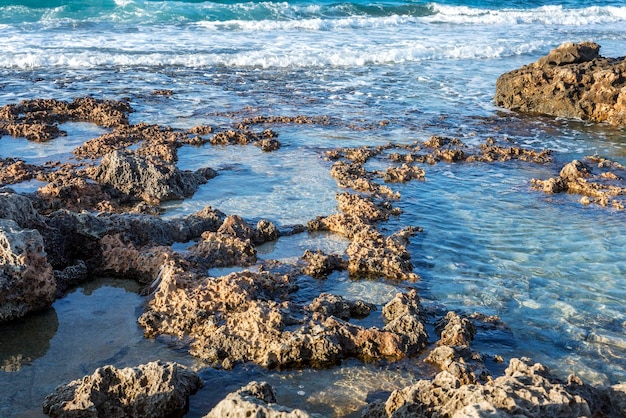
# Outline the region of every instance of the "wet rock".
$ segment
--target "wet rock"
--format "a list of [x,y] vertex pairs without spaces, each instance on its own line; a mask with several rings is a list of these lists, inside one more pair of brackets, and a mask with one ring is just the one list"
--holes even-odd
[[301,259],[307,264],[302,270],[303,273],[319,279],[327,278],[333,271],[340,270],[344,270],[347,266],[345,260],[339,255],[331,254],[329,255],[319,250],[314,252],[309,250],[306,250]]
[[101,184],[110,186],[115,190],[129,196],[140,198],[149,203],[186,198],[194,194],[198,187],[216,174],[213,170],[204,170],[194,173],[187,171],[180,171],[174,165],[166,163],[159,159],[143,158],[128,152],[115,151],[104,156],[100,165],[92,177]]
[[276,404],[276,397],[273,389],[267,382],[257,382],[253,381],[235,392],[228,395],[225,399],[218,403],[212,411],[203,418],[220,418],[227,417],[238,418],[255,417],[278,418],[306,418],[321,417],[316,414],[310,414],[302,410],[289,408]]
[[328,316],[335,316],[343,320],[348,320],[353,317],[357,317],[360,318],[368,316],[373,311],[377,309],[375,305],[360,300],[356,301],[349,301],[340,296],[326,293],[322,293],[310,304],[308,308],[311,312],[315,312],[327,317]]
[[471,342],[476,334],[476,329],[473,323],[467,318],[462,317],[453,312],[448,312],[445,317],[439,320],[435,324],[435,332],[440,335],[440,339],[437,344],[439,345],[454,346],[469,346]]
[[607,122],[614,125],[626,125],[626,58],[618,58],[612,59],[599,56],[600,45],[590,42],[576,43],[565,43],[534,63],[500,76],[496,84],[496,92],[494,100],[496,104],[516,111],[537,113],[602,122]]
[[463,384],[449,372],[444,371],[436,375],[433,380],[421,380],[412,386],[393,392],[386,402],[372,405],[364,412],[363,417],[449,416],[450,417],[489,416],[563,417],[591,416],[591,411],[587,402],[581,396],[567,392],[567,386],[553,376],[540,364],[533,364],[527,359],[512,359],[504,375],[484,384]]
[[83,260],[79,260],[76,264],[66,267],[62,270],[55,270],[54,274],[57,286],[57,297],[61,297],[65,294],[67,290],[87,280],[88,272],[87,266]]
[[[234,145],[232,144],[245,145],[255,143],[258,141],[269,140],[273,139],[278,136],[277,133],[268,129],[260,133],[254,132],[242,127],[244,129],[230,130],[219,132],[209,139],[209,142],[213,145]],[[277,144],[270,141],[265,143],[270,145],[270,147]]]
[[289,276],[273,274],[265,271],[257,273],[244,271],[217,278],[208,277],[173,264],[163,268],[157,290],[153,294],[148,310],[138,319],[149,337],[164,334],[191,339],[190,353],[217,367],[231,368],[239,362],[252,361],[266,368],[312,366],[326,366],[350,357],[369,360],[386,358],[396,360],[413,351],[408,330],[397,332],[357,326],[339,318],[335,314],[345,316],[365,312],[370,306],[364,303],[348,302],[338,299],[332,304],[331,296],[322,298],[311,306],[305,307],[289,302],[288,297],[296,288]]
[[472,321],[453,312],[448,312],[445,317],[440,319],[435,322],[435,331],[440,337],[436,347],[428,355],[424,361],[432,364],[449,373],[457,379],[462,384],[473,384],[480,380],[484,382],[492,379],[489,373],[484,367],[483,360],[483,356],[470,350],[470,343],[476,334],[476,327]]
[[55,299],[56,293],[56,282],[53,275],[53,270],[47,259],[41,234],[37,230],[23,229],[13,220],[0,219],[0,322],[16,319],[22,317],[31,312],[42,310],[49,307]]
[[[626,195],[626,185],[625,181],[626,171],[620,164],[613,164],[606,160],[595,157],[585,157],[586,162],[575,160],[565,165],[561,170],[558,177],[551,178],[544,180],[532,179],[531,184],[533,188],[542,190],[547,193],[557,193],[566,192],[581,195],[581,203],[586,204],[594,203],[604,206],[611,206],[618,210],[623,210],[626,202],[622,196]],[[598,160],[597,167],[598,174],[594,174],[590,163]]]
[[21,160],[13,158],[0,158],[0,185],[15,184],[30,180],[36,177],[37,173],[39,170],[37,166],[31,164],[27,164]]
[[277,140],[273,138],[269,138],[271,139],[263,139],[256,142],[255,145],[261,148],[262,151],[266,152],[270,152],[278,150],[281,146],[281,143]]
[[187,410],[189,395],[194,393],[204,384],[197,374],[176,363],[152,362],[132,368],[117,369],[113,366],[105,366],[98,369],[92,374],[58,387],[54,393],[47,396],[43,403],[43,412],[52,417],[138,417],[166,417],[182,415]]
[[267,242],[274,241],[278,239],[280,235],[280,231],[278,229],[275,224],[267,220],[259,220],[257,223],[254,239],[255,243],[260,244]]

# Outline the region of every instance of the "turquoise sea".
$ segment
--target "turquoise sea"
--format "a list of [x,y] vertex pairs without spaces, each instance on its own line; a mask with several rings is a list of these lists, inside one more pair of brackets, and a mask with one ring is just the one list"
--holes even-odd
[[[343,272],[305,285],[303,299],[327,291],[384,305],[398,290],[416,286],[425,305],[438,312],[498,314],[509,330],[480,335],[473,348],[506,358],[527,356],[548,366],[559,376],[576,373],[590,384],[626,383],[626,212],[579,203],[576,195],[545,195],[530,188],[530,179],[555,177],[564,163],[594,153],[626,165],[626,130],[559,118],[519,115],[497,107],[492,103],[497,76],[532,62],[564,42],[596,41],[605,57],[626,56],[626,1],[497,1],[493,0],[397,1],[296,1],[0,0],[0,105],[36,98],[71,99],[84,96],[130,101],[132,123],[145,122],[187,129],[200,124],[224,128],[248,116],[326,116],[333,122],[328,125],[275,125],[283,147],[270,155],[254,147],[180,148],[179,168],[212,167],[220,172],[189,200],[166,204],[164,217],[182,216],[208,205],[252,221],[265,217],[284,227],[336,212],[338,186],[329,173],[330,163],[321,158],[325,149],[422,141],[433,135],[455,136],[474,146],[491,137],[527,148],[553,150],[555,163],[540,165],[521,162],[425,165],[426,181],[391,186],[401,193],[402,214],[381,227],[390,233],[410,224],[424,227],[409,245],[415,270],[423,279],[415,284],[349,280]],[[191,399],[190,417],[202,416],[224,395],[253,379],[271,381],[282,403],[331,416],[357,415],[364,404],[429,373],[418,359],[395,365],[364,364],[353,360],[328,370],[266,371],[247,364],[229,372],[207,369],[169,342],[145,340],[136,322],[143,301],[132,282],[102,279],[57,301],[49,312],[0,329],[0,364],[8,355],[24,354],[20,370],[0,370],[0,416],[40,416],[41,400],[59,384],[82,377],[101,365],[132,366],[155,359],[175,360],[198,369],[208,385]],[[7,136],[0,138],[0,157],[18,157],[33,163],[70,159],[73,147],[106,131],[89,124],[69,123],[62,127],[69,134],[42,145]],[[287,236],[258,250],[260,257],[294,261],[307,249],[344,252],[347,242],[336,235]],[[16,191],[31,192],[42,184],[31,182],[13,186]],[[150,94],[156,89],[171,89],[171,97]]]

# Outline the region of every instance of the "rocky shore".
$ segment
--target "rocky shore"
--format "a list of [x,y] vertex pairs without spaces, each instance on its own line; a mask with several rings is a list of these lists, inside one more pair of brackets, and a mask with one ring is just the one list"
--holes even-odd
[[[179,340],[189,353],[213,368],[229,370],[239,364],[252,363],[268,369],[335,367],[348,358],[368,362],[423,358],[438,371],[429,378],[392,393],[386,401],[374,401],[361,411],[364,417],[461,416],[626,416],[626,384],[594,388],[573,375],[563,382],[531,359],[510,359],[503,376],[493,375],[488,364],[503,363],[504,358],[472,351],[471,342],[486,327],[507,327],[498,318],[449,312],[444,316],[426,310],[411,283],[420,280],[407,245],[422,229],[417,224],[390,232],[385,224],[403,212],[396,204],[402,197],[392,184],[426,180],[429,165],[459,163],[464,164],[517,161],[524,164],[552,164],[552,151],[520,148],[505,138],[490,138],[476,147],[457,138],[441,135],[407,145],[394,144],[328,150],[322,155],[342,192],[336,195],[338,213],[314,218],[306,224],[280,228],[267,219],[251,223],[237,214],[226,214],[209,206],[188,216],[167,220],[160,217],[162,201],[186,199],[220,173],[208,166],[191,172],[177,168],[177,150],[184,145],[257,146],[265,153],[281,148],[277,132],[267,128],[287,124],[330,124],[329,119],[304,117],[260,117],[245,119],[224,130],[205,125],[183,129],[129,122],[130,106],[127,102],[79,98],[70,103],[51,99],[30,100],[0,108],[0,133],[39,142],[50,141],[65,134],[58,125],[68,121],[84,121],[108,128],[108,132],[74,149],[75,162],[51,162],[40,165],[27,164],[18,157],[0,158],[0,322],[12,321],[49,307],[69,289],[99,275],[135,280],[142,285],[147,304],[139,320],[147,338],[166,336]],[[625,124],[624,60],[598,57],[599,45],[564,45],[532,65],[499,78],[495,102],[511,109]],[[154,362],[123,370],[107,365],[80,379],[60,387],[43,401],[43,411],[52,417],[182,416],[203,382],[197,373],[175,363]],[[624,166],[592,155],[565,165],[556,178],[532,181],[532,187],[548,193],[579,193],[582,203],[624,209]],[[352,280],[380,279],[407,285],[406,289],[380,306],[361,300],[349,300],[338,294],[322,293],[308,302],[295,298],[301,276],[325,281],[334,271],[345,271]],[[217,404],[207,417],[228,416],[304,417],[317,415],[278,405],[271,385],[252,381]],[[295,264],[257,258],[257,246],[284,236],[324,230],[348,239],[346,254],[327,254],[316,249],[306,250]],[[17,193],[10,187],[33,178],[45,183],[35,193]],[[355,322],[381,310],[382,324],[368,327]],[[241,270],[219,277],[209,276],[209,268],[241,266]],[[193,242],[185,251],[175,251],[171,244]],[[249,127],[259,124],[266,130],[254,131]]]

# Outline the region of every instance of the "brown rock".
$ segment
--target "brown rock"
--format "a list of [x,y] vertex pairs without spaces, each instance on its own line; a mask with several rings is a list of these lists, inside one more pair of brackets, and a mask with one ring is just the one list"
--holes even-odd
[[320,416],[316,414],[310,414],[302,410],[289,408],[276,404],[276,398],[273,388],[266,382],[257,382],[253,381],[235,392],[230,394],[223,400],[216,405],[204,418],[221,418],[225,417],[240,418],[254,417],[277,418],[313,418]]
[[152,362],[132,368],[117,369],[113,366],[105,366],[96,370],[93,374],[71,382],[56,389],[55,393],[48,395],[43,402],[43,412],[52,417],[105,417],[109,418],[136,417],[168,417],[182,415],[187,409],[189,395],[194,393],[204,384],[197,374],[176,363]]
[[16,319],[22,317],[31,312],[38,311],[49,307],[55,299],[56,293],[56,282],[53,275],[53,270],[47,259],[42,237],[37,230],[20,228],[14,220],[0,219],[0,322]]
[[580,396],[567,392],[567,386],[553,376],[540,364],[533,364],[527,359],[512,359],[504,375],[484,384],[463,384],[449,372],[444,371],[436,375],[432,381],[422,380],[412,386],[393,392],[386,402],[373,405],[364,412],[363,417],[444,416],[458,418],[469,416],[487,416],[564,417],[592,416],[591,411],[585,399]]
[[499,106],[522,112],[528,112],[588,120],[596,122],[607,122],[613,125],[626,125],[626,58],[610,59],[600,57],[598,53],[600,46],[589,41],[577,44],[566,43],[552,51],[545,57],[541,58],[535,63],[502,75],[497,81],[494,102]]

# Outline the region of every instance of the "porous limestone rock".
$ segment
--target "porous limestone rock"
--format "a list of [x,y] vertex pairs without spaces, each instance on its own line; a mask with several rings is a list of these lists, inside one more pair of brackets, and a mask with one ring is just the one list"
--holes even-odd
[[111,186],[117,191],[132,197],[139,198],[149,203],[171,200],[180,199],[193,195],[200,184],[206,183],[207,180],[215,176],[216,172],[210,169],[202,169],[195,172],[178,170],[175,165],[165,162],[159,158],[149,157],[144,158],[131,152],[113,151],[103,157],[101,163],[93,174],[93,179],[102,184]]
[[196,373],[176,363],[168,363],[157,361],[131,368],[118,369],[110,365],[99,368],[92,374],[58,387],[55,392],[47,396],[43,403],[43,412],[52,417],[64,418],[79,417],[108,418],[143,417],[168,417],[182,415],[187,409],[189,395],[194,393],[204,384]]
[[27,229],[22,229],[14,220],[0,219],[0,322],[11,320],[22,317],[31,312],[41,310],[49,307],[55,299],[56,291],[56,282],[53,274],[53,270],[47,259],[41,234],[37,230]]
[[273,389],[267,382],[258,382],[254,381],[236,391],[230,394],[223,400],[216,405],[204,418],[244,418],[253,417],[276,418],[322,418],[317,414],[310,414],[302,410],[290,408],[276,404],[276,397]]
[[496,92],[494,100],[496,105],[522,112],[536,113],[608,123],[622,126],[626,125],[626,57],[618,58],[604,58],[599,55],[600,45],[591,42],[566,43],[553,50],[545,57],[541,58],[534,63],[500,76],[496,83]]
[[484,384],[463,384],[449,372],[444,371],[436,375],[433,380],[420,380],[416,384],[403,389],[394,391],[386,401],[372,404],[363,412],[363,416],[369,418],[394,417],[392,418],[423,416],[442,416],[454,418],[492,416],[498,417],[513,416],[536,417],[578,417],[591,416],[591,411],[587,402],[583,397],[568,391],[568,385],[560,381],[550,374],[543,365],[525,359],[512,359],[504,375]]

